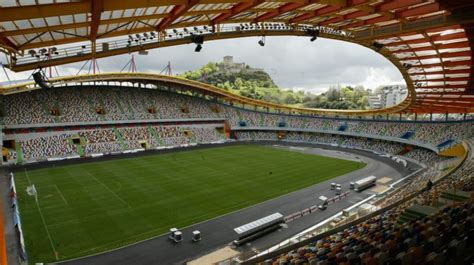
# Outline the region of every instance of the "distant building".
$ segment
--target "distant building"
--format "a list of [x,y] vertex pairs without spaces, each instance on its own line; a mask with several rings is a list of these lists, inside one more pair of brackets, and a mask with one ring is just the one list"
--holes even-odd
[[386,86],[382,87],[382,91],[381,100],[383,107],[387,108],[390,107],[394,106],[400,103],[406,98],[408,94],[406,86],[402,85],[394,85],[390,86]]
[[238,73],[242,71],[247,72],[251,72],[249,73],[260,71],[264,71],[263,69],[257,68],[252,68],[250,67],[244,63],[235,63],[233,60],[233,56],[225,56],[222,63],[218,65],[219,69],[219,72],[226,73]]
[[376,96],[369,96],[368,99],[368,103],[370,108],[373,109],[378,109],[382,108],[382,104],[381,97],[380,95]]

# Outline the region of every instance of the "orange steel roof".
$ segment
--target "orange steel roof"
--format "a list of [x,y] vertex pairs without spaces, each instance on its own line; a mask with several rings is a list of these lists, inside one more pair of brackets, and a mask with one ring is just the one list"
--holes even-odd
[[[470,0],[236,0],[34,0],[0,0],[0,50],[9,55],[8,67],[15,71],[19,71],[115,55],[138,50],[129,46],[120,47],[112,38],[126,40],[131,35],[155,32],[157,39],[139,44],[151,48],[189,43],[192,38],[177,34],[187,28],[197,34],[205,34],[208,39],[236,38],[246,34],[233,29],[223,35],[225,27],[250,26],[249,35],[268,34],[267,25],[274,26],[275,35],[295,35],[290,32],[294,27],[305,26],[330,28],[351,37],[343,40],[359,43],[380,43],[405,66],[416,92],[416,98],[405,111],[419,113],[465,113],[474,112],[474,89],[472,52],[474,41],[474,1]],[[40,53],[42,49],[47,49],[48,58],[34,57],[29,50]],[[101,46],[108,41],[109,47]],[[52,46],[59,50],[49,51]]]

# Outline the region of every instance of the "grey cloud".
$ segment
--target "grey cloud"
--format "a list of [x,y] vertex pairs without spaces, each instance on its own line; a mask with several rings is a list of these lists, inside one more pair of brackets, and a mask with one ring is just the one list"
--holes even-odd
[[[134,55],[139,71],[152,72],[160,72],[170,60],[174,74],[197,69],[209,61],[221,61],[223,56],[232,55],[237,62],[245,62],[252,66],[265,69],[279,86],[286,88],[292,88],[318,92],[332,84],[376,86],[384,84],[376,84],[377,80],[390,83],[403,83],[402,76],[394,66],[382,56],[364,47],[350,43],[320,38],[314,42],[310,42],[307,37],[267,37],[265,47],[260,47],[257,43],[260,38],[245,38],[205,42],[200,53],[194,52],[194,44],[163,48],[149,51],[149,56]],[[119,71],[130,59],[130,55],[122,55],[99,60],[99,65],[102,71]],[[75,74],[84,63],[76,63],[63,67],[59,67],[61,74]]]

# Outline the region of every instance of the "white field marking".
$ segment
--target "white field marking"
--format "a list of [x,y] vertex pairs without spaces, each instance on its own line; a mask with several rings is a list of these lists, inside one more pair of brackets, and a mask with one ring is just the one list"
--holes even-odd
[[[245,210],[268,202],[274,200],[299,192],[313,188],[315,186],[321,183],[317,183],[302,189],[293,191],[289,193],[282,194],[276,197],[268,199],[264,201],[254,204],[249,205],[243,208],[237,209],[233,211],[222,214],[209,219],[204,220],[185,226],[179,228],[183,230],[193,226],[197,226],[204,223],[226,216],[240,212]],[[156,235],[143,239],[139,239],[133,242],[130,242],[125,245],[118,247],[109,249],[95,253],[89,254],[76,258],[67,259],[62,261],[63,263],[68,262],[84,259],[88,257],[96,256],[101,254],[108,253],[115,251],[133,246],[144,242],[149,241],[168,234],[168,232],[164,232],[164,233]],[[149,234],[162,228],[158,227],[159,228],[152,229],[145,232],[133,235],[137,238],[143,235]],[[116,241],[110,242],[104,245],[94,247],[94,249],[101,248],[114,244],[118,242],[125,242],[124,238]],[[75,254],[79,255],[83,253],[90,253],[91,249],[77,252]],[[236,205],[243,204],[240,203]],[[133,238],[128,238],[133,240]],[[369,197],[370,199],[373,197]],[[199,217],[203,215],[197,216]]]
[[69,204],[65,198],[63,194],[56,184],[52,185],[54,186],[60,195],[63,200],[66,204],[67,205],[69,206]]
[[[40,215],[41,218],[50,243],[54,254],[56,259],[57,261],[58,259],[58,257],[57,252],[55,248],[49,231],[46,224],[42,211],[39,204],[39,200],[35,200],[39,211]],[[25,170],[25,174],[27,178],[29,184],[31,187],[31,182],[28,174],[26,168]]]
[[107,186],[98,179],[93,175],[86,170],[84,170],[85,172],[105,188],[111,193],[124,204],[129,208],[133,208],[130,205],[119,196]]

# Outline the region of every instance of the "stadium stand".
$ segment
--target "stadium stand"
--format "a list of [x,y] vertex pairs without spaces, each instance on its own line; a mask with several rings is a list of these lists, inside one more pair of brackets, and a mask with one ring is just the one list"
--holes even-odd
[[[267,259],[263,264],[411,264],[422,262],[429,264],[441,264],[440,260],[448,264],[460,264],[463,251],[473,248],[472,203],[459,202],[446,204],[447,199],[458,198],[459,191],[472,192],[474,188],[472,177],[474,166],[472,152],[463,164],[462,158],[438,155],[444,150],[463,142],[472,150],[474,131],[471,121],[427,122],[332,118],[269,113],[241,108],[186,95],[156,90],[116,87],[85,87],[77,88],[58,88],[50,90],[39,90],[19,96],[15,94],[3,97],[4,113],[4,140],[15,140],[17,147],[8,149],[8,160],[27,163],[49,160],[111,154],[149,149],[156,149],[231,141],[233,137],[238,141],[287,142],[291,143],[320,144],[367,151],[418,162],[424,165],[425,170],[416,173],[380,199],[378,206],[385,211],[343,230],[318,239],[308,244]],[[430,215],[406,221],[407,213],[412,207],[431,210]],[[428,182],[435,183],[432,190],[425,190]],[[445,178],[446,172],[458,166],[457,170]]]
[[[78,145],[82,146],[86,155],[101,153],[106,154],[124,151],[127,150],[155,148],[161,146],[178,146],[193,143],[209,143],[223,141],[224,136],[213,127],[205,126],[160,126],[146,127],[142,126],[136,127],[109,128],[69,131],[68,133],[28,134],[27,139],[19,141],[25,161],[35,161],[44,160],[50,158],[57,158],[80,155],[76,144],[72,143],[72,139],[80,139]],[[123,145],[120,143],[123,139]]]
[[[297,133],[293,132],[286,134],[283,138],[279,138],[277,133],[269,131],[253,131],[251,132],[241,132],[237,133],[237,138],[244,141],[278,141],[280,140],[288,142],[313,143],[332,145],[336,145],[348,148],[355,148],[377,152],[394,156],[399,154],[405,147],[403,144],[379,140],[346,136],[334,135],[318,133]],[[428,165],[438,162],[444,161],[446,158],[438,156],[434,151],[421,148],[415,148],[403,155],[403,156]]]
[[46,158],[63,157],[71,155],[77,154],[77,149],[76,151],[75,146],[68,143],[68,134],[61,134],[47,137],[33,138],[25,141],[21,143],[25,160],[33,160]]
[[[472,152],[464,163],[458,161],[461,165],[455,172],[447,177],[436,180],[440,173],[433,167],[427,171],[413,178],[384,201],[383,207],[395,204],[395,208],[390,209],[365,221],[361,222],[341,231],[322,238],[316,239],[311,243],[262,262],[262,264],[419,264],[464,264],[472,256],[474,232],[472,199],[468,197],[459,202],[453,199],[453,194],[458,194],[462,191],[472,193],[474,185],[472,174],[474,167]],[[427,188],[428,179],[435,183],[433,187]],[[399,204],[405,197],[410,199]],[[472,139],[468,143],[472,148]],[[429,214],[420,214],[423,210]],[[409,197],[415,193],[414,199]]]
[[[459,0],[295,1],[289,0],[191,1],[1,1],[0,50],[6,58],[1,64],[8,81],[2,83],[1,118],[4,162],[18,163],[71,158],[228,141],[268,141],[327,145],[368,150],[383,156],[400,157],[424,163],[423,168],[396,182],[385,191],[373,195],[368,204],[377,208],[352,220],[334,221],[335,225],[321,233],[309,233],[305,239],[265,256],[264,264],[365,264],[369,265],[448,264],[474,264],[473,194],[474,148],[474,86],[472,56],[474,33],[474,0]],[[318,37],[354,43],[378,53],[399,70],[407,86],[406,100],[389,108],[350,111],[328,110],[310,110],[300,107],[276,106],[271,103],[240,97],[225,90],[171,76],[171,63],[165,69],[170,76],[137,72],[133,54],[130,63],[130,73],[97,73],[96,59],[135,53],[144,54],[155,48],[194,43],[198,53],[205,41],[246,37],[263,37],[258,43],[264,47],[266,35],[308,37],[313,43]],[[13,262],[29,263],[23,238],[18,203],[27,201],[17,190],[11,174],[10,201],[0,213],[13,211],[12,217],[21,247]],[[88,61],[93,74],[53,78],[53,70],[56,66],[81,61]],[[6,67],[15,72],[32,70],[35,83],[10,80]],[[61,242],[53,242],[36,196],[36,204],[57,262],[63,261],[64,255],[55,249]],[[0,263],[6,263],[3,224],[0,220]],[[157,254],[133,253],[137,261],[120,255],[122,263],[140,263],[140,257]],[[49,67],[49,80],[41,71]],[[23,218],[28,224],[32,218]]]
[[[145,126],[138,122],[179,121],[190,120],[203,122],[214,119],[228,122],[231,128],[236,130],[236,134],[239,139],[279,140],[276,133],[263,132],[248,135],[241,130],[288,130],[285,140],[334,144],[346,147],[368,149],[379,152],[396,155],[403,151],[407,157],[426,164],[442,159],[433,152],[427,152],[426,148],[436,151],[440,151],[474,135],[474,127],[471,122],[450,122],[438,123],[395,121],[355,120],[266,113],[221,104],[191,96],[156,90],[121,87],[92,87],[86,86],[59,88],[52,90],[38,90],[25,94],[11,94],[3,97],[4,113],[4,125],[10,138],[15,139],[18,129],[36,127],[53,127],[56,132],[52,135],[41,135],[42,139],[35,139],[35,132],[30,132],[26,140],[21,137],[19,141],[26,161],[56,157],[63,157],[80,154],[82,146],[86,155],[94,153],[108,153],[141,148],[153,148],[165,145],[174,146],[223,140],[222,133],[217,133],[215,129],[192,129],[185,135],[183,129],[169,127],[158,125]],[[94,125],[117,123],[118,128],[78,130],[74,133],[68,130],[59,135],[62,127],[86,123]],[[78,146],[70,142],[73,135],[79,135],[84,141]],[[422,147],[411,150],[404,150],[407,145]],[[297,134],[292,131],[312,132],[312,134]],[[10,158],[16,157],[16,150],[9,150],[12,154]],[[41,151],[33,150],[41,146]],[[122,126],[123,121],[129,124]]]
[[436,124],[421,122],[390,122],[363,120],[356,121],[350,120],[295,116],[284,114],[273,114],[262,112],[257,112],[224,105],[219,106],[219,112],[212,111],[216,104],[212,102],[189,96],[160,91],[150,91],[149,89],[80,87],[82,88],[61,88],[46,91],[42,90],[20,95],[15,94],[3,97],[3,104],[5,108],[5,114],[4,123],[7,128],[13,128],[30,125],[58,125],[82,122],[95,123],[99,122],[186,119],[226,119],[233,128],[245,127],[249,128],[253,127],[280,128],[353,135],[378,138],[383,137],[388,137],[392,140],[405,141],[429,145],[435,148],[446,148],[474,134],[474,126],[467,126],[463,123],[455,122]]
[[[473,166],[472,153],[463,164],[460,157],[451,158],[438,155],[442,150],[466,140],[471,149],[474,132],[473,121],[431,122],[360,120],[277,114],[255,111],[170,92],[131,88],[69,87],[50,90],[40,90],[19,96],[15,94],[3,97],[5,134],[4,139],[15,140],[18,144],[17,149],[8,149],[8,158],[15,161],[34,162],[52,159],[109,154],[138,150],[183,146],[198,144],[224,142],[228,140],[223,131],[226,122],[237,141],[261,141],[320,144],[367,150],[382,155],[394,156],[419,162],[425,165],[426,169],[400,184],[399,188],[385,196],[379,207],[390,207],[410,197],[416,196],[408,201],[367,220],[309,244],[265,261],[264,264],[334,264],[338,263],[357,264],[410,264],[423,261],[429,264],[438,264],[439,260],[460,263],[460,253],[472,247],[472,204],[460,203],[446,207],[433,207],[433,202],[452,197],[459,190],[471,193],[474,187],[472,177]],[[410,207],[430,207],[434,209],[431,215],[406,222],[401,222]],[[445,171],[460,164],[460,168],[444,179]],[[432,191],[423,191],[429,181],[437,183]]]

